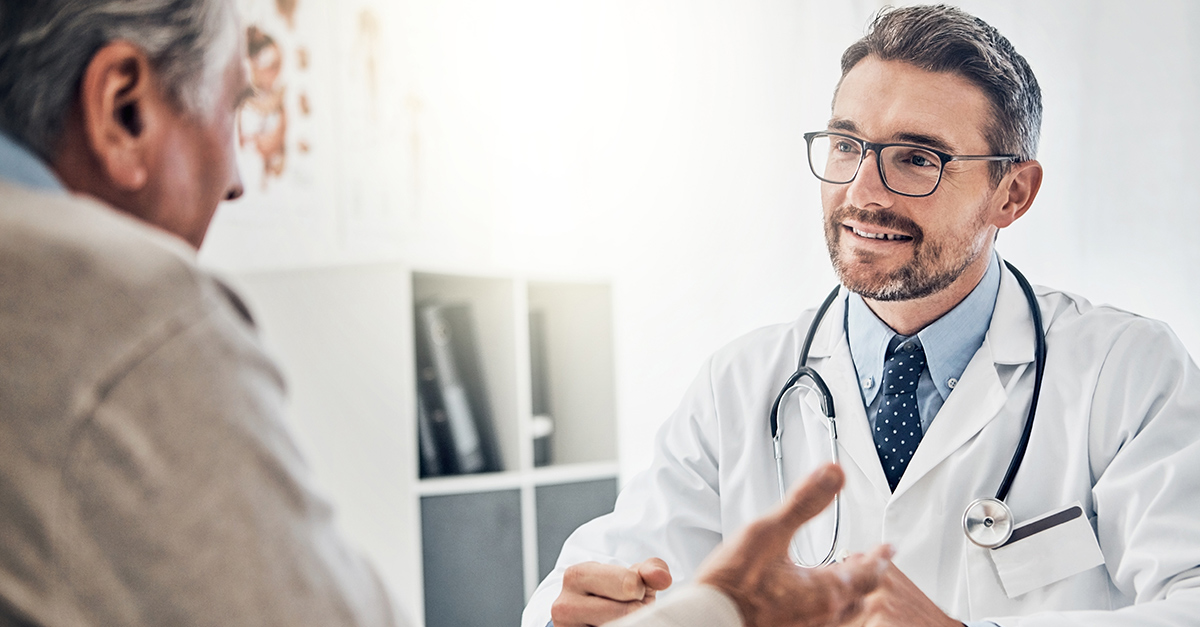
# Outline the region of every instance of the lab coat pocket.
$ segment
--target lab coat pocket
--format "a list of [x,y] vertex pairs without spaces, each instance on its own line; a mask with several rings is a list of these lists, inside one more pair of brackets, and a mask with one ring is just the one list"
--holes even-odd
[[1104,559],[1093,529],[1077,501],[1071,506],[1045,514],[1014,528],[1011,538],[1003,545],[989,552],[1008,597],[1013,598],[1103,564]]

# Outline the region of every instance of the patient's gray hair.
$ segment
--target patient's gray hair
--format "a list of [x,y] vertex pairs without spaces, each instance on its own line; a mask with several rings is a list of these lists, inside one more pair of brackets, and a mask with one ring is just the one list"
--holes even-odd
[[0,0],[0,130],[48,161],[53,160],[68,111],[76,97],[84,71],[97,51],[115,40],[124,40],[144,50],[161,80],[167,96],[182,110],[201,118],[207,118],[220,91],[223,71],[235,49],[237,33],[232,5],[226,0]]

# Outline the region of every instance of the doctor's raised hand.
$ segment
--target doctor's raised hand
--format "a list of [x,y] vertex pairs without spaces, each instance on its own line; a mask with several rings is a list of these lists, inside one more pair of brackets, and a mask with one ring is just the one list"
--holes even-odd
[[[841,468],[829,463],[793,487],[783,505],[748,525],[719,547],[703,562],[695,583],[720,590],[736,604],[745,627],[807,627],[839,624],[857,615],[867,594],[874,589],[889,565],[890,547],[882,546],[868,554],[856,556],[844,563],[816,570],[797,567],[787,557],[788,543],[798,528],[828,506],[845,481]],[[555,627],[601,624],[637,610],[653,601],[654,594],[670,585],[670,575],[662,560],[650,559],[628,569],[595,563],[581,564],[576,572],[566,571],[562,593],[551,610]],[[642,624],[633,617],[630,626]]]

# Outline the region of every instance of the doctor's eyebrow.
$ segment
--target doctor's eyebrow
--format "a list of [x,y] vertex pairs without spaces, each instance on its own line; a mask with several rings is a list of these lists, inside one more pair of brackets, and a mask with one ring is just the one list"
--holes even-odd
[[828,122],[827,127],[829,130],[842,131],[853,134],[859,134],[860,132],[857,126],[853,121],[841,118],[833,118]]
[[897,137],[899,142],[917,144],[929,147],[949,153],[955,152],[949,143],[936,136],[919,133],[900,133]]
[[[896,135],[894,141],[925,146],[950,153],[954,153],[952,146],[940,137],[926,133],[904,132]],[[833,118],[828,123],[826,127],[830,130],[846,132],[861,137],[861,131],[853,121],[842,118]]]

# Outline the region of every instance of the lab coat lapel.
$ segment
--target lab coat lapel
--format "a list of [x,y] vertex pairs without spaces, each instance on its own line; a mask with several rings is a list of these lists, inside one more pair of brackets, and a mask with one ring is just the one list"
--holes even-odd
[[1000,364],[1014,365],[1032,363],[1034,354],[1033,326],[1026,299],[1014,277],[1006,269],[1003,274],[992,321],[983,344],[969,363],[960,380],[931,424],[897,487],[894,497],[898,497],[972,438],[999,414],[1009,397],[999,378],[996,367]]
[[[853,361],[844,329],[845,298],[841,297],[829,310],[814,339],[809,362],[821,375],[833,394],[840,449],[862,472],[885,499],[891,494],[871,435]],[[806,394],[803,401],[806,407],[805,415],[824,422],[817,394]]]

